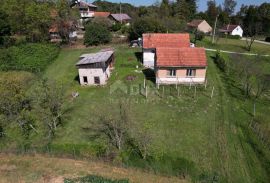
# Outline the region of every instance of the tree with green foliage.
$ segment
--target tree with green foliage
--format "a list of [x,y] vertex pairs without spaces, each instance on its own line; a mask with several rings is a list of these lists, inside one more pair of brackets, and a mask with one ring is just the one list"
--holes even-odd
[[45,133],[46,137],[50,140],[54,137],[59,126],[63,125],[63,121],[64,115],[67,111],[67,110],[64,106],[64,97],[63,88],[60,84],[59,86],[55,81],[49,81],[46,79],[42,79],[34,89],[33,92],[32,96],[35,103],[35,112],[39,114],[40,121],[42,122],[45,129]]
[[162,0],[161,4],[160,5],[160,15],[161,13],[162,17],[166,17],[170,16],[171,12],[171,8],[169,2],[169,0]]
[[165,26],[161,24],[161,22],[153,18],[148,17],[146,18],[142,18],[135,20],[131,27],[129,34],[129,39],[132,40],[136,39],[143,36],[141,35],[144,33],[164,33],[166,32],[166,28]]
[[31,119],[26,116],[32,111],[31,100],[29,96],[28,97],[26,92],[29,85],[33,79],[33,75],[29,73],[23,72],[15,73],[12,72],[2,73],[0,80],[0,130],[1,136],[5,136],[5,129],[9,127],[9,126],[13,126],[18,127],[21,131],[23,136],[28,137],[34,128],[34,118]]
[[269,24],[270,20],[270,3],[264,3],[258,7],[258,11],[262,24],[262,30],[264,34],[270,36],[270,22]]
[[110,31],[105,27],[99,24],[91,23],[90,23],[86,25],[85,29],[84,44],[88,46],[103,44],[109,43],[111,41],[112,37]]
[[216,18],[219,13],[219,10],[216,4],[216,1],[214,0],[211,0],[207,1],[207,8],[206,12],[207,16],[207,19],[210,25],[213,26]]
[[74,8],[70,8],[70,2],[66,0],[57,0],[55,4],[55,8],[57,12],[57,16],[55,18],[54,23],[56,23],[59,33],[60,36],[63,42],[69,42],[69,36],[70,32],[72,32],[76,30],[76,23],[78,18],[79,20],[79,13],[78,9]]
[[223,6],[224,8],[223,7],[224,12],[225,12],[230,16],[234,13],[235,9],[235,8],[237,4],[236,0],[224,0]]
[[11,29],[8,18],[8,15],[0,9],[0,46],[5,44],[5,39],[11,35]]

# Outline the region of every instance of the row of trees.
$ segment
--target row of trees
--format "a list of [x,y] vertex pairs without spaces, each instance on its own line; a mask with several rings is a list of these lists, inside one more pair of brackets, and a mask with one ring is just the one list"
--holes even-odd
[[[270,87],[270,75],[266,72],[264,66],[263,59],[259,56],[254,59],[249,59],[246,57],[238,55],[237,62],[233,61],[229,61],[225,60],[225,59],[220,52],[217,52],[217,53],[214,60],[219,69],[225,73],[231,76],[234,81],[239,84],[241,90],[245,97],[250,97],[256,100],[263,96],[265,93],[269,91]],[[234,55],[232,60],[236,59]]]
[[78,10],[70,8],[70,1],[66,0],[55,0],[57,1],[49,0],[45,0],[41,1],[37,0],[2,0],[0,8],[0,43],[4,44],[3,42],[12,35],[22,36],[26,36],[28,42],[39,42],[48,40],[49,36],[49,30],[50,26],[54,24],[58,27],[60,34],[64,39],[68,39],[69,29],[70,27],[66,26],[67,22],[74,21],[78,19]]
[[44,139],[43,143],[47,141],[49,143],[54,136],[58,127],[62,124],[62,120],[65,110],[63,105],[64,97],[62,87],[57,85],[55,82],[51,82],[44,80],[37,81],[32,89],[27,88],[34,82],[34,75],[24,72],[15,73],[11,72],[1,74],[0,85],[0,138],[3,138],[7,137],[7,141],[10,137],[14,138],[11,134],[22,135],[17,137],[20,144],[29,145],[32,141],[37,140]]

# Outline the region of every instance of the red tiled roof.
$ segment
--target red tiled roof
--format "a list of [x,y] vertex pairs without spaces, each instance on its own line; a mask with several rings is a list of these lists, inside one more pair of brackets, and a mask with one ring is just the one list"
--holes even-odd
[[206,67],[207,65],[207,59],[206,55],[205,50],[204,48],[163,48],[160,47],[156,49],[157,59],[157,64],[156,62],[157,67]]
[[97,17],[103,17],[107,18],[110,14],[110,12],[94,12],[94,16]]
[[193,20],[189,23],[188,22],[188,26],[194,27],[198,27],[204,20],[195,20],[197,19]]
[[190,47],[190,38],[189,34],[181,34],[179,33],[177,34],[151,33],[149,34],[143,34],[143,48],[149,48],[166,47],[177,48],[186,47]]
[[219,32],[231,32],[240,25],[227,25],[225,26],[219,30],[221,31]]

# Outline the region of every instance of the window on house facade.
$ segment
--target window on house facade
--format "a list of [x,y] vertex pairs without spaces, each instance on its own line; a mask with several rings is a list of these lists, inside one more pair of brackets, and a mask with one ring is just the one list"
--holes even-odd
[[171,70],[167,70],[167,76],[174,77],[176,76],[176,70],[174,69],[169,69]]
[[196,69],[187,69],[186,76],[191,77],[195,77],[196,75]]
[[100,77],[94,77],[94,83],[96,84],[100,84]]
[[84,76],[83,78],[83,82],[87,84],[88,83],[88,79],[87,76]]

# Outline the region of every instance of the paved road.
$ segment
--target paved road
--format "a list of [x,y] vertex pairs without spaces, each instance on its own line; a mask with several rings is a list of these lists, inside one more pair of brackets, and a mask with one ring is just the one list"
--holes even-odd
[[[270,42],[261,41],[259,40],[255,40],[254,42],[263,44],[268,45],[270,46]],[[240,40],[245,41],[246,41],[246,38],[243,38]]]
[[[240,55],[255,56],[260,56],[269,57],[270,55],[262,55],[251,53],[242,53],[229,51],[221,50],[219,50],[220,52],[225,53],[236,54]],[[206,51],[215,52],[219,51],[218,50],[214,49],[205,48]]]

